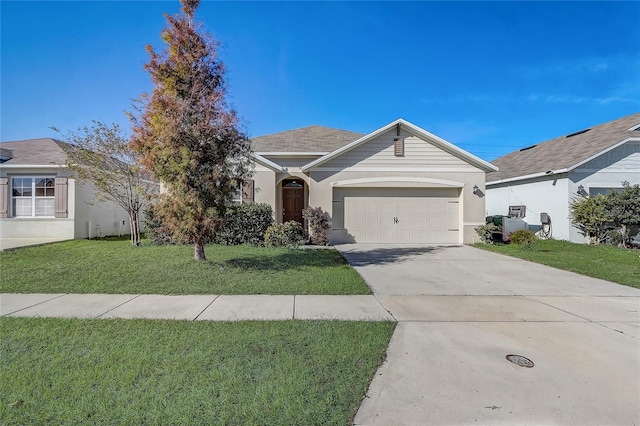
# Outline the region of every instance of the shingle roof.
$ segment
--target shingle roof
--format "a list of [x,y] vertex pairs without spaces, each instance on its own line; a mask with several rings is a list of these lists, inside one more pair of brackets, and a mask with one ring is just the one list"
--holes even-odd
[[631,137],[640,137],[640,131],[630,129],[640,124],[640,112],[622,118],[592,127],[585,131],[581,131],[552,139],[511,153],[492,161],[493,164],[499,167],[499,171],[488,173],[486,177],[486,182],[492,182],[556,170],[570,169],[586,160]]
[[53,165],[65,165],[67,157],[62,147],[64,143],[50,138],[35,139],[5,142],[0,143],[0,147],[11,158],[1,165],[40,165],[44,166]]
[[364,136],[364,134],[315,125],[306,127],[272,134],[258,137],[252,138],[252,147],[254,151],[259,153],[264,152],[330,152],[339,148]]

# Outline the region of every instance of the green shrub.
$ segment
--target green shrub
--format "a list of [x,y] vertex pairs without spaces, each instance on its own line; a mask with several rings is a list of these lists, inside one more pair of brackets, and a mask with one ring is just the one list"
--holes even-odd
[[305,243],[306,239],[305,232],[301,224],[296,221],[289,221],[282,224],[272,224],[267,230],[264,237],[265,245],[272,247],[297,247]]
[[606,236],[603,242],[610,245],[617,246],[622,246],[626,241],[631,240],[629,236],[618,229],[611,229],[605,234]]
[[303,217],[308,221],[310,230],[310,240],[312,244],[325,246],[328,245],[329,239],[327,232],[329,228],[329,215],[319,207],[314,208],[308,207],[302,211]]
[[492,223],[487,223],[489,224],[482,225],[475,228],[474,229],[478,235],[481,241],[486,244],[493,244],[493,234],[502,233],[501,227]]
[[229,210],[224,224],[214,239],[215,243],[227,245],[234,245],[247,244],[259,246],[264,244],[264,237],[267,230],[274,222],[273,215],[273,211],[270,205],[265,203],[243,203],[235,206]]
[[509,239],[511,243],[519,245],[528,246],[532,245],[536,241],[536,237],[533,231],[527,230],[517,230],[510,234]]
[[170,232],[164,227],[162,222],[154,212],[155,205],[149,205],[145,212],[143,223],[143,231],[146,237],[148,238],[152,245],[165,245],[173,243]]

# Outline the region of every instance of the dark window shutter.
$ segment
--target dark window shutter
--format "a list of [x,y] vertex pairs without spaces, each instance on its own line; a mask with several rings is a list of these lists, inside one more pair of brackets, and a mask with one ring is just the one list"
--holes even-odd
[[404,139],[402,138],[394,138],[394,155],[400,157],[404,156]]
[[243,185],[242,198],[242,202],[245,203],[249,203],[254,201],[254,180],[248,180],[250,181],[245,181]]
[[55,177],[55,218],[64,218],[68,217],[68,177]]
[[7,218],[8,216],[9,195],[8,186],[8,177],[1,177],[0,180],[0,218]]

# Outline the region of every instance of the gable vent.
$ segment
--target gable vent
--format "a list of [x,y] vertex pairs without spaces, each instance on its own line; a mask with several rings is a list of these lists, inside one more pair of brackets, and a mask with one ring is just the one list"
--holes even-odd
[[400,157],[404,156],[404,139],[402,138],[398,137],[394,138],[394,154],[395,156]]
[[568,138],[582,134],[587,132],[592,129],[590,128],[576,132],[572,133],[566,136],[566,138]]

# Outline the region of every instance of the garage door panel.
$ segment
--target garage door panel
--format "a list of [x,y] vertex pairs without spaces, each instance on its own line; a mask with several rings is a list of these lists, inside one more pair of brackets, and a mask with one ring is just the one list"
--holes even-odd
[[368,196],[366,191],[362,196],[356,191],[351,195],[344,195],[344,227],[346,232],[352,236],[357,243],[451,243],[455,244],[459,242],[459,206],[457,197],[430,196],[429,192],[425,190],[418,194],[413,189],[409,195],[401,190],[395,190],[392,196]]

